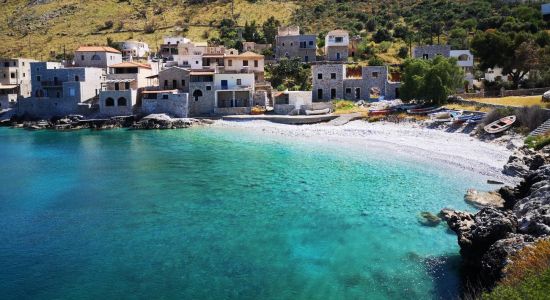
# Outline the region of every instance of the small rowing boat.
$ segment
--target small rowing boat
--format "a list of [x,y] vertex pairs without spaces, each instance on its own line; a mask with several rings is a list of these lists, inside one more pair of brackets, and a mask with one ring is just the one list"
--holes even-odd
[[391,109],[379,109],[377,110],[369,110],[369,116],[373,116],[386,115],[391,113]]
[[516,117],[517,116],[514,115],[510,116],[504,117],[492,123],[491,123],[484,127],[484,129],[487,133],[491,133],[492,134],[502,132],[510,128],[516,120]]
[[328,114],[330,112],[330,108],[325,108],[327,109],[315,110],[305,110],[305,114],[308,115],[321,115]]
[[429,114],[437,112],[442,110],[444,108],[438,107],[426,107],[428,108],[423,108],[413,109],[407,110],[407,113],[412,114]]

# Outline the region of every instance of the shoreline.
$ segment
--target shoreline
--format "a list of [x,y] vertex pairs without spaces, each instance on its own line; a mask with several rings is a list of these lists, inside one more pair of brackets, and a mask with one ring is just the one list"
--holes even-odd
[[465,133],[447,132],[437,129],[431,129],[416,123],[403,123],[379,122],[371,123],[360,120],[353,121],[342,126],[334,126],[324,123],[309,125],[286,125],[257,120],[251,121],[229,121],[219,120],[208,126],[216,128],[243,130],[254,133],[288,138],[330,146],[338,146],[346,152],[347,148],[362,151],[376,152],[382,155],[388,154],[409,160],[424,161],[479,174],[489,180],[495,180],[508,184],[517,184],[520,179],[503,174],[502,169],[515,149],[509,149],[502,143],[482,141]]

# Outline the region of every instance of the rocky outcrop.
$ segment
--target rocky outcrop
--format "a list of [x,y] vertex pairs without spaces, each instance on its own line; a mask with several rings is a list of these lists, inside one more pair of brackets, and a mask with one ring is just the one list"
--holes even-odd
[[528,175],[530,171],[535,170],[544,165],[550,163],[550,147],[547,146],[540,151],[535,151],[526,147],[522,147],[515,151],[510,157],[506,165],[504,166],[503,173],[509,176],[518,176],[523,177]]
[[500,208],[504,207],[505,202],[503,198],[500,193],[491,191],[492,192],[486,192],[478,191],[474,189],[469,189],[465,195],[464,198],[465,201],[479,208],[490,207],[495,207]]
[[[447,223],[450,229],[456,233],[461,255],[468,274],[476,278],[468,278],[470,282],[481,282],[485,288],[490,288],[503,277],[505,268],[510,262],[511,257],[522,248],[533,243],[538,239],[550,237],[550,166],[549,161],[550,147],[537,152],[529,149],[521,148],[511,157],[507,167],[508,171],[512,170],[524,177],[523,181],[515,187],[504,187],[498,190],[498,195],[502,201],[502,207],[485,207],[475,214],[445,209],[441,211],[440,215]],[[477,203],[486,201],[479,200],[479,192],[469,191],[468,195],[469,201]],[[498,196],[491,192],[491,196]]]
[[185,118],[172,118],[165,114],[152,114],[143,118],[132,126],[133,129],[170,129],[187,128],[197,124],[201,124],[201,121],[197,119]]

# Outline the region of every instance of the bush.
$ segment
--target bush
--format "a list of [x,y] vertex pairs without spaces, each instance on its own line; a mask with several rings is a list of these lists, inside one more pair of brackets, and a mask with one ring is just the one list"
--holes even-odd
[[483,295],[482,299],[548,299],[548,292],[550,289],[550,240],[540,240],[532,246],[526,247],[517,252],[511,259],[512,262],[505,269],[505,277],[502,281],[491,293],[487,293]]
[[399,49],[398,54],[399,57],[404,59],[408,57],[409,53],[409,51],[408,47],[404,46]]
[[516,109],[515,113],[517,117],[518,121],[522,126],[527,127],[531,131],[535,129],[547,120],[546,113],[540,106],[533,106],[531,107],[525,107]]
[[143,30],[145,34],[150,34],[155,32],[155,27],[153,23],[146,23]]
[[532,148],[536,150],[539,150],[548,145],[550,145],[550,134],[546,133],[548,134],[536,136],[530,136],[525,139],[525,143],[527,147]]
[[355,108],[355,106],[354,102],[346,100],[335,100],[333,101],[334,109],[335,111],[342,110],[350,110],[354,108]]

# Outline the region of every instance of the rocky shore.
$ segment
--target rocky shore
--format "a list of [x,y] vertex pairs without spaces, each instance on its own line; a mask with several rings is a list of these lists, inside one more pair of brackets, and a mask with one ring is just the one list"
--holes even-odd
[[102,130],[118,128],[143,129],[143,130],[156,129],[173,129],[188,128],[194,126],[208,124],[212,124],[213,121],[204,119],[184,118],[172,118],[165,114],[153,114],[141,118],[134,116],[115,117],[104,119],[87,119],[80,115],[70,115],[59,118],[53,118],[49,120],[45,120],[33,121],[15,117],[11,119],[0,122],[0,126],[7,126],[15,128],[23,128],[31,130],[42,130],[46,129],[61,130],[72,130],[89,129]]
[[470,286],[480,286],[485,289],[492,289],[505,275],[505,267],[512,262],[513,255],[521,249],[530,245],[540,239],[550,239],[550,145],[538,151],[534,151],[525,147],[517,149],[504,167],[504,173],[520,177],[524,180],[515,187],[505,186],[490,194],[493,198],[497,194],[502,200],[502,205],[494,205],[490,203],[475,214],[447,209],[441,211],[440,216],[457,235],[465,273]]

